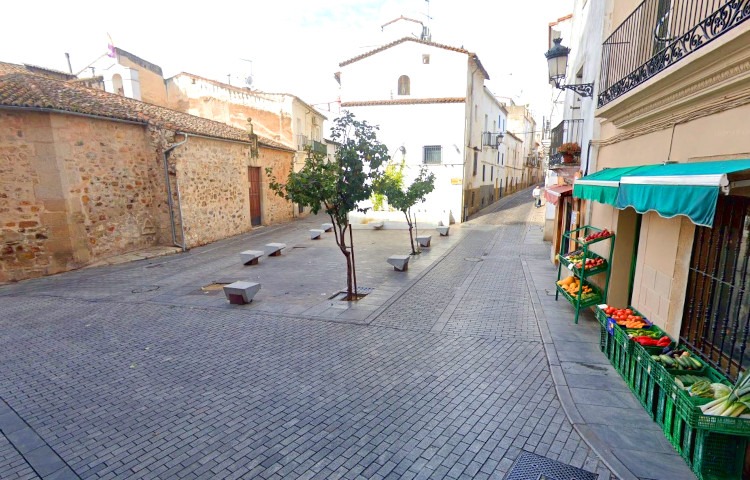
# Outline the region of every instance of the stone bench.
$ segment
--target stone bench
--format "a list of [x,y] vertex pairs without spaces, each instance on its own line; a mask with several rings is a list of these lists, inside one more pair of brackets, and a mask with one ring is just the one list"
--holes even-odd
[[380,230],[384,228],[384,221],[378,221],[380,222],[376,222],[372,223],[373,228],[376,230]]
[[441,236],[448,236],[450,227],[448,226],[437,226],[436,229],[440,235]]
[[331,223],[323,223],[322,225],[322,229],[326,232],[331,232],[333,229],[333,224]]
[[404,271],[408,270],[408,263],[411,255],[393,255],[388,258],[387,262],[392,265],[396,271]]
[[421,236],[417,236],[416,239],[420,246],[423,247],[430,247],[431,239],[431,235],[425,235]]
[[261,284],[254,282],[238,281],[231,284],[223,286],[223,290],[227,299],[229,300],[230,304],[239,305],[250,303],[255,295],[256,295],[261,288]]
[[269,256],[280,256],[282,249],[286,248],[286,244],[280,243],[270,243],[265,245],[265,253]]
[[310,231],[309,229],[310,240],[315,240],[320,239],[321,235],[325,232],[324,231],[320,229],[311,229]]
[[241,259],[244,265],[257,265],[260,257],[261,257],[265,254],[263,251],[250,250],[244,251],[240,253]]

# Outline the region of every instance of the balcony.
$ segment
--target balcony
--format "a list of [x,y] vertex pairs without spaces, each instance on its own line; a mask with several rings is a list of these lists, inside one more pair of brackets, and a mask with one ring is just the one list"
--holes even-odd
[[307,148],[316,153],[325,154],[327,153],[327,146],[323,143],[313,140],[308,139],[308,137],[301,134],[297,136],[297,147],[298,151],[303,151]]
[[550,132],[549,163],[549,168],[557,168],[565,166],[571,166],[580,165],[580,156],[575,163],[563,163],[563,155],[557,151],[562,144],[574,142],[580,145],[582,140],[583,118],[576,120],[563,120],[554,128]]
[[745,2],[733,0],[644,0],[603,44],[599,86],[598,107],[602,107],[628,92],[705,45],[750,19],[750,10]]
[[486,146],[495,149],[502,143],[503,133],[497,132],[482,132],[482,147]]

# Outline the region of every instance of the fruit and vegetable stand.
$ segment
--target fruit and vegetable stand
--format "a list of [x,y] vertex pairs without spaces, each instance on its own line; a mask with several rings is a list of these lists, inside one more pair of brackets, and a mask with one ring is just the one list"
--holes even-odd
[[[555,298],[556,301],[561,293],[575,308],[575,321],[577,325],[580,310],[605,302],[610,278],[610,267],[615,235],[611,232],[587,225],[564,233],[564,237],[581,247],[573,252],[567,253],[563,252],[564,242],[561,242],[560,252],[557,257],[558,261],[558,273]],[[610,239],[609,255],[606,259],[589,250],[591,245]],[[597,286],[587,281],[586,278],[601,273],[606,273],[604,291],[600,290]],[[563,266],[574,274],[561,280]]]
[[596,316],[600,324],[600,348],[629,386],[651,418],[657,422],[672,445],[701,480],[741,480],[747,440],[750,435],[750,373],[744,373],[734,385],[721,374],[703,362],[689,350],[679,345],[657,326],[652,324],[632,307],[618,309],[604,304],[596,305]]

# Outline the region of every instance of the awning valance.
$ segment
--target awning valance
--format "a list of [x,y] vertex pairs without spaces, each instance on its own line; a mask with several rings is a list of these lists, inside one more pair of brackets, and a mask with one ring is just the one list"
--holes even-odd
[[655,165],[614,168],[608,168],[575,180],[573,194],[577,198],[592,200],[601,203],[609,204],[614,206],[616,203],[621,178],[626,175],[656,167]]
[[563,186],[547,187],[545,190],[545,197],[548,202],[554,205],[556,205],[561,197],[567,196],[571,196],[573,188],[573,186],[567,185],[561,185]]
[[743,186],[750,177],[750,160],[729,160],[713,162],[686,163],[659,165],[644,171],[632,172],[622,176],[615,206],[621,208],[631,207],[641,214],[653,210],[663,217],[669,218],[679,215],[685,215],[697,225],[710,227],[713,223],[717,200],[720,190],[727,195],[733,183],[741,181]]

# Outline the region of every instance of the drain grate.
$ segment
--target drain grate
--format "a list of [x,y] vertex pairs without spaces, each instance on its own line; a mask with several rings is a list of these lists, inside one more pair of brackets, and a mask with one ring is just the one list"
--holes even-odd
[[505,480],[596,480],[598,475],[551,459],[534,454],[530,452],[523,451],[514,464],[510,471],[505,478]]
[[483,261],[483,259],[478,257],[465,257],[465,260],[471,262],[479,262]]

